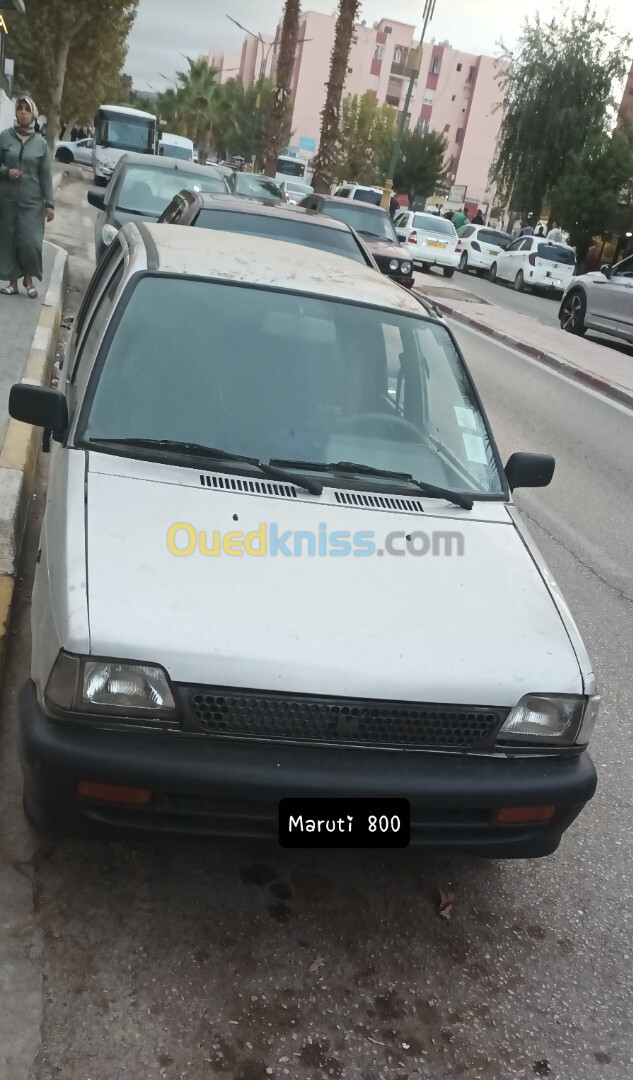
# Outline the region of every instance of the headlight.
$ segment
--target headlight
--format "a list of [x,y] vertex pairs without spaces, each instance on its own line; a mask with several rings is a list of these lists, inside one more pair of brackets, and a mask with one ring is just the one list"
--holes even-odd
[[60,652],[49,678],[44,697],[44,705],[55,710],[83,713],[98,713],[121,718],[128,716],[167,718],[176,716],[177,712],[175,700],[165,671],[156,665],[130,663],[118,660],[83,658]]
[[107,224],[103,226],[102,233],[102,238],[103,242],[106,246],[110,246],[111,244],[116,238],[118,234],[118,230],[114,227]]
[[599,697],[588,698],[574,695],[547,695],[529,694],[522,698],[512,710],[499,732],[498,742],[518,742],[535,745],[557,746],[587,745],[597,716]]
[[398,260],[394,259],[392,259],[389,264],[389,267],[391,271],[397,271],[399,268],[399,264]]
[[406,275],[410,274],[413,265],[409,262],[403,262],[401,265],[401,272]]

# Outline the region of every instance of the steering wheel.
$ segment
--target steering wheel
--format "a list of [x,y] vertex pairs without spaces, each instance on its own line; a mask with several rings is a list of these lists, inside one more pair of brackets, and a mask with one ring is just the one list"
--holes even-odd
[[333,425],[335,430],[340,433],[363,435],[373,435],[382,438],[411,443],[421,443],[425,442],[423,434],[410,422],[402,418],[379,413],[366,413],[348,417],[339,418]]

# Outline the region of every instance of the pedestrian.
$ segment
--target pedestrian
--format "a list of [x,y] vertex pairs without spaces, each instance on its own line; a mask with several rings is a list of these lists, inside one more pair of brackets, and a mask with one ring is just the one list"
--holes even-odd
[[452,221],[454,226],[457,231],[464,226],[468,221],[466,211],[466,207],[464,207],[463,210],[458,211],[453,217]]
[[528,223],[522,226],[518,234],[519,237],[524,236],[530,236],[534,234],[534,228],[532,224],[528,220]]
[[476,213],[473,217],[471,223],[474,225],[484,225],[485,223],[483,215],[481,209],[479,208]]
[[543,223],[539,223],[535,231],[535,236],[540,237],[545,237],[547,232],[546,227]]
[[400,206],[397,199],[395,190],[393,190],[390,198],[389,213],[391,218],[394,219],[396,215],[400,210]]
[[72,142],[78,141],[79,137],[79,130],[76,125],[73,125],[70,138]]
[[42,252],[45,223],[54,220],[54,209],[50,154],[45,140],[34,129],[37,112],[34,102],[28,96],[20,96],[16,103],[16,118],[14,126],[0,133],[0,279],[9,280],[9,286],[0,290],[0,294],[10,296],[19,294],[18,279],[22,276],[29,299],[36,299],[38,294],[32,278],[42,279]]
[[553,243],[563,243],[563,234],[557,222],[553,220],[552,227],[547,234],[547,240]]

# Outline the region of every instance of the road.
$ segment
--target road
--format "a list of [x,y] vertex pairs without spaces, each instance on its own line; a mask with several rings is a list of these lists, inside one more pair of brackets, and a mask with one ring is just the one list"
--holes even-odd
[[[295,852],[209,843],[108,844],[32,835],[22,820],[15,746],[16,694],[28,671],[28,598],[45,474],[45,459],[31,522],[3,695],[0,755],[0,813],[3,855],[15,870],[15,891],[5,899],[22,913],[15,939],[27,958],[10,985],[15,1006],[14,1063],[0,1064],[0,1080],[214,1080],[445,1080],[519,1080],[541,1075],[563,1080],[627,1080],[633,1073],[632,959],[633,903],[629,718],[633,710],[632,672],[633,413],[464,328],[454,327],[480,388],[504,458],[516,449],[549,450],[558,458],[552,488],[520,495],[522,510],[580,625],[597,668],[603,695],[602,718],[592,749],[601,779],[598,794],[550,859],[505,864],[439,855]],[[74,209],[82,187],[78,181],[61,191],[57,227],[80,254],[92,240],[88,211]],[[457,897],[450,922],[438,916],[439,889],[450,886]],[[85,252],[74,266],[77,286]],[[27,1072],[15,1066],[34,1059]]]

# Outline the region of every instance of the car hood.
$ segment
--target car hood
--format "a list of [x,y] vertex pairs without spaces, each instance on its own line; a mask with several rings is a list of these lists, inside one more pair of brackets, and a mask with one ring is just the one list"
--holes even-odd
[[362,234],[360,234],[360,237],[375,258],[391,259],[395,258],[402,259],[407,257],[406,251],[401,244]]
[[[120,229],[130,222],[138,222],[142,221],[149,222],[157,222],[160,214],[145,213],[141,214],[128,212],[116,208],[111,214],[108,222]],[[165,205],[165,210],[168,204]]]
[[[526,692],[581,693],[582,681],[578,661],[555,603],[503,503],[478,503],[470,513],[434,500],[425,501],[426,511],[395,512],[342,505],[331,488],[317,499],[298,490],[291,498],[273,494],[280,486],[257,480],[267,494],[244,491],[245,479],[99,454],[89,454],[86,519],[88,603],[91,653],[163,664],[174,681],[307,693],[510,707]],[[174,555],[168,550],[167,531],[177,523],[187,523],[212,546],[214,532],[254,531],[274,522],[280,531],[293,530],[367,532],[373,529],[382,550],[386,534],[415,532],[462,531],[464,555],[357,557],[274,555]],[[234,483],[236,490],[220,490],[213,485]]]

